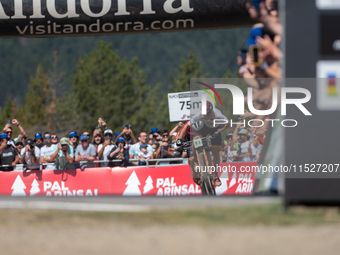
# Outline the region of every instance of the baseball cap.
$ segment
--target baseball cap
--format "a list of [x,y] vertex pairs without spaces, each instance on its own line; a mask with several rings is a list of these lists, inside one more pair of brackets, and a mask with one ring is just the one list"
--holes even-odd
[[131,128],[131,125],[129,124],[124,124],[123,128],[125,128],[125,127],[129,129]]
[[124,142],[125,145],[125,139],[123,137],[119,137],[116,142],[117,145],[119,142]]
[[71,131],[69,134],[69,138],[74,137],[80,138],[79,137],[75,131]]
[[248,136],[249,136],[248,133],[249,132],[245,129],[243,129],[239,131],[238,134],[242,134]]
[[145,148],[147,148],[147,144],[142,144],[140,147],[140,149]]
[[88,140],[89,139],[87,135],[81,135],[80,137],[80,141],[84,140]]
[[247,45],[249,46],[254,45],[256,45],[256,37],[260,36],[261,37],[263,36],[263,32],[262,29],[264,28],[260,27],[255,27],[251,29],[250,36],[247,41]]
[[104,131],[104,135],[108,134],[108,133],[113,135],[113,131],[111,129],[107,129]]
[[176,136],[177,134],[177,132],[175,132],[170,136]]
[[34,143],[33,139],[27,139],[26,144],[29,145],[33,145]]
[[68,146],[69,144],[68,139],[66,137],[62,137],[60,140],[60,144],[63,145],[67,144]]
[[22,143],[23,145],[23,141],[20,139],[15,139],[15,145],[19,144],[17,143]]
[[41,133],[36,133],[34,139],[34,140],[38,139],[42,139],[43,137]]
[[152,128],[150,134],[159,133],[161,132],[157,129],[159,128]]
[[233,133],[231,132],[227,134],[227,138],[229,136],[233,136]]

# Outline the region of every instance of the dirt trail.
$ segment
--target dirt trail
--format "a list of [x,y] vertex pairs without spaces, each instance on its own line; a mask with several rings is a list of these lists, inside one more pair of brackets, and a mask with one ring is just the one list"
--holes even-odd
[[307,226],[277,226],[229,227],[175,226],[166,226],[156,225],[151,227],[141,226],[135,226],[113,223],[105,223],[93,224],[85,221],[82,225],[79,221],[72,224],[36,224],[30,221],[26,224],[6,223],[2,222],[0,230],[0,240],[1,254],[9,255],[14,254],[40,255],[67,254],[137,254],[141,255],[162,254],[257,254],[263,255],[284,254],[316,255],[323,254],[339,254],[340,231],[338,226],[326,225],[313,227]]

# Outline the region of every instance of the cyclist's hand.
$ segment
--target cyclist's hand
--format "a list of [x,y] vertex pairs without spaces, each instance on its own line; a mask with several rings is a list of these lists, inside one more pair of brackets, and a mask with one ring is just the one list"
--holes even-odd
[[183,141],[180,139],[179,139],[176,141],[176,145],[179,147],[183,145]]
[[218,131],[216,131],[213,135],[212,137],[215,138],[219,136],[220,132]]

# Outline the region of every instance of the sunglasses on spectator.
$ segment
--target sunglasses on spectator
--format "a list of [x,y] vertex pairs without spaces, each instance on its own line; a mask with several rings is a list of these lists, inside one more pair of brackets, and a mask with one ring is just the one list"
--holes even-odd
[[112,134],[108,133],[109,134],[105,134],[105,136],[109,136],[112,137]]
[[169,137],[169,135],[161,135],[164,137]]
[[21,146],[19,145],[23,146],[23,143],[17,143],[16,146]]
[[89,137],[91,135],[89,134],[83,134]]
[[9,134],[13,134],[12,133],[11,131],[9,131],[5,133]]
[[68,137],[71,138],[77,138],[77,136],[70,136],[72,137]]
[[38,138],[34,141],[42,141],[44,139],[40,138]]
[[57,136],[51,136],[52,139],[57,139]]
[[95,138],[100,137],[101,139],[101,135],[96,135]]
[[47,139],[52,137],[51,136],[46,136],[43,138]]
[[83,140],[80,142],[88,142],[88,140]]

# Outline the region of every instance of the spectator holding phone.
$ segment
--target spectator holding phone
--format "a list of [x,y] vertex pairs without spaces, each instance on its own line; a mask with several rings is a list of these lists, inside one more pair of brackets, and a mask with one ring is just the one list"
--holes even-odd
[[149,141],[148,143],[152,146],[153,152],[153,157],[156,158],[156,153],[162,142],[162,138],[158,129],[159,128],[152,128],[149,135],[151,136],[151,140],[149,136]]
[[[8,143],[9,140],[8,135],[6,132],[2,132],[0,135],[0,171],[12,171],[13,169],[19,161],[19,158],[15,149],[11,147]],[[2,167],[2,165],[6,165],[6,167]]]
[[27,139],[25,147],[21,150],[20,158],[19,159],[19,163],[27,165],[25,168],[25,169],[32,170],[39,170],[40,154],[40,150],[38,147],[34,146],[34,142],[33,139]]
[[[108,160],[108,158],[107,156],[112,149],[115,146],[113,142],[112,143],[113,133],[111,129],[107,129],[104,131],[104,135],[105,139],[104,143],[99,145],[98,148],[98,156],[100,160]],[[109,166],[109,162],[104,162],[100,164],[101,167],[105,167]]]
[[68,169],[75,169],[75,167],[72,163],[74,162],[74,152],[73,148],[69,145],[69,141],[66,137],[62,137],[59,142],[54,148],[53,154],[50,159],[55,161],[55,169],[59,170]]
[[138,142],[132,131],[131,126],[130,124],[125,124],[121,133],[119,133],[115,138],[115,140],[116,142],[119,137],[123,137],[125,141],[125,149],[128,150],[130,149],[131,145],[136,143]]
[[162,133],[162,142],[158,148],[156,152],[156,158],[163,158],[174,157],[174,154],[170,149],[169,133],[168,130],[164,130]]
[[125,141],[123,137],[119,137],[116,142],[116,144],[111,150],[108,154],[107,156],[109,160],[121,159],[122,161],[122,163],[118,162],[110,162],[109,166],[111,167],[118,166],[127,166],[129,163],[129,152],[126,148],[125,150],[126,146]]
[[[95,146],[97,154],[96,156],[96,160],[100,160],[100,158],[98,156],[99,149],[99,145],[102,145],[104,142],[103,134],[102,134],[100,129],[98,128],[100,127],[96,127],[96,128],[93,133],[93,138],[91,144],[93,144]],[[95,165],[95,167],[100,167],[100,163],[96,162]]]
[[[11,147],[15,148],[15,145],[13,140],[12,139],[13,129],[11,125],[11,121],[9,120],[7,120],[6,123],[5,128],[4,126],[3,132],[6,132],[8,134],[9,142],[8,142]],[[17,119],[12,119],[12,124],[17,126],[20,132],[20,135],[17,137],[20,138],[19,136],[26,136],[26,132],[25,131],[18,121]]]

